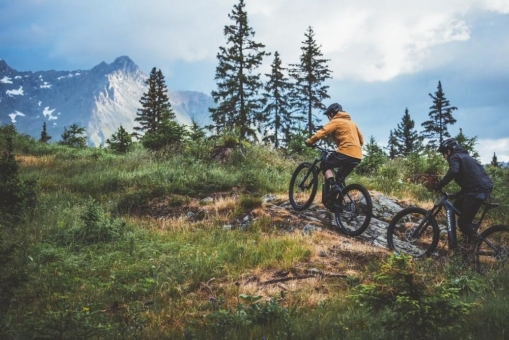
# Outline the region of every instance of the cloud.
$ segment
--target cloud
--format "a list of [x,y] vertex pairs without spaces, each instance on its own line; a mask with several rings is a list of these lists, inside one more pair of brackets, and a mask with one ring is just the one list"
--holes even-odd
[[[468,41],[472,36],[470,19],[480,11],[509,14],[509,0],[429,0],[425,2],[360,0],[354,2],[346,0],[324,0],[312,2],[305,0],[247,0],[246,7],[250,24],[256,32],[255,40],[266,44],[269,52],[279,51],[284,62],[291,63],[297,62],[305,30],[312,26],[326,58],[331,59],[329,64],[335,79],[357,79],[365,81],[386,81],[403,74],[412,74],[421,70],[432,56],[434,47],[450,43]],[[145,67],[180,62],[209,62],[215,59],[219,46],[225,46],[223,27],[231,22],[228,17],[238,0],[190,0],[185,2],[173,0],[110,0],[106,2],[99,0],[19,0],[2,5],[4,14],[0,18],[6,20],[0,27],[8,30],[10,36],[21,42],[33,42],[36,36],[43,37],[53,58],[68,58],[78,65],[90,60],[88,67],[104,60],[127,54]],[[0,43],[9,40],[5,34],[0,36]],[[447,62],[448,56],[440,56]]]
[[476,145],[476,149],[481,156],[481,160],[483,164],[487,164],[491,162],[493,155],[496,154],[498,162],[509,162],[509,138],[502,138],[500,139],[481,139],[478,141],[478,145]]

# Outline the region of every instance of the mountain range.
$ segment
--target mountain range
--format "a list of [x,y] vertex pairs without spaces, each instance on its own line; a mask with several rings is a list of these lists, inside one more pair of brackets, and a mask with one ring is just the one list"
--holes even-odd
[[[28,71],[22,72],[12,69],[4,60],[0,59],[0,124],[14,124],[18,132],[27,134],[38,139],[42,133],[43,122],[46,122],[47,133],[52,137],[51,142],[58,141],[64,129],[74,124],[85,128],[89,145],[96,146],[102,145],[121,125],[129,132],[133,132],[138,123],[134,120],[141,105],[139,101],[147,90],[146,79],[148,78],[128,56],[117,57],[111,64],[103,62],[89,70],[59,71]],[[210,123],[210,114],[207,108],[215,106],[212,97],[200,92],[188,91],[168,91],[168,96],[177,121],[181,124],[191,125],[193,119],[202,127]]]

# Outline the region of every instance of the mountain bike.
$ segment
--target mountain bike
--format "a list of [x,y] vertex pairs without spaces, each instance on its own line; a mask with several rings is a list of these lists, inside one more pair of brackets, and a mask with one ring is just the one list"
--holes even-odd
[[[345,178],[359,162],[351,162],[333,170],[336,184],[338,184],[341,190],[338,196],[332,200],[327,199],[326,194],[328,188],[325,181],[322,186],[322,202],[326,208],[333,212],[337,228],[343,233],[349,236],[357,236],[363,233],[369,225],[372,214],[372,199],[367,189],[360,184],[345,184]],[[298,211],[302,211],[310,207],[314,200],[318,189],[318,179],[320,172],[319,164],[327,159],[327,156],[334,151],[318,146],[312,146],[320,151],[320,155],[311,163],[305,162],[298,165],[291,178],[289,189],[289,199],[293,208]]]
[[[387,242],[390,249],[399,253],[407,254],[417,258],[437,256],[441,255],[437,247],[441,238],[445,237],[451,251],[451,245],[457,245],[456,224],[456,216],[461,214],[449,200],[457,196],[440,190],[441,197],[437,200],[432,208],[428,210],[418,207],[409,207],[402,210],[393,217],[388,227],[387,234]],[[509,225],[495,225],[488,228],[481,233],[477,232],[472,239],[470,246],[473,257],[473,263],[477,271],[502,270],[509,267],[508,259],[509,251]],[[488,211],[499,206],[499,204],[483,202],[481,209],[482,213],[476,224],[478,229]],[[438,214],[445,209],[445,216]]]

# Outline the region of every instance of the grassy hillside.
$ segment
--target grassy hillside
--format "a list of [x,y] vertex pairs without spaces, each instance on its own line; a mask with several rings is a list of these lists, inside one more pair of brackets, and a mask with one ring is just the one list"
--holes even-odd
[[[503,338],[507,331],[509,284],[507,276],[480,276],[454,260],[413,262],[407,259],[396,259],[386,251],[338,234],[326,226],[310,233],[282,228],[284,218],[270,213],[262,197],[271,193],[278,202],[287,200],[287,186],[293,170],[302,160],[311,161],[315,155],[312,150],[300,155],[290,155],[261,146],[248,145],[246,155],[236,149],[222,162],[210,158],[215,142],[194,144],[162,154],[151,154],[140,148],[122,156],[100,149],[72,149],[57,145],[43,145],[23,136],[16,136],[15,151],[21,179],[36,179],[39,193],[35,209],[21,223],[2,227],[0,288],[11,288],[9,297],[0,309],[0,336],[7,339],[285,339],[371,339],[437,337]],[[385,164],[369,176],[352,175],[349,180],[364,184],[368,189],[426,204],[433,200],[433,195],[410,180],[417,171],[414,164],[397,161]],[[413,309],[412,304],[399,304],[376,292],[390,290],[393,296],[407,298],[406,288],[414,291],[424,307],[433,306],[434,314]],[[491,169],[498,186],[505,188],[509,175],[501,169]],[[493,222],[508,224],[506,205],[493,215]],[[496,189],[494,200],[507,200],[503,189]],[[414,280],[408,286],[402,276]],[[382,300],[387,308],[375,308]],[[243,228],[239,221],[250,220]],[[284,281],[291,276],[298,279]]]

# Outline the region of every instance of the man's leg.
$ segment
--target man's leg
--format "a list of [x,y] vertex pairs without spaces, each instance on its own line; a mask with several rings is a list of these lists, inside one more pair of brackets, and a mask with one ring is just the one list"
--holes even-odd
[[472,238],[476,231],[477,224],[472,223],[483,201],[474,197],[475,196],[467,195],[458,199],[454,202],[454,206],[459,209],[461,213],[458,219],[458,227],[467,237]]

